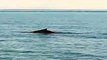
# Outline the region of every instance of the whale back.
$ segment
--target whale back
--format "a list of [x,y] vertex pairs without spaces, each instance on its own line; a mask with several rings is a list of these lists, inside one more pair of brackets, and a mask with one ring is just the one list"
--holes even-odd
[[45,33],[43,34],[55,33],[55,32],[48,30],[47,31],[47,27],[46,29],[36,30],[38,31],[34,31],[31,33]]

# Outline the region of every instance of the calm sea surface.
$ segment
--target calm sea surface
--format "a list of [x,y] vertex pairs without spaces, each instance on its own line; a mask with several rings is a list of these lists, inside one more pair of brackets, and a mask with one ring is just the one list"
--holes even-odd
[[[107,60],[107,12],[0,12],[0,60]],[[46,35],[42,34],[24,33],[20,33],[23,32],[28,32],[40,29],[44,29],[42,28],[47,28],[50,30],[57,32],[62,32],[64,33],[54,34],[50,34]]]

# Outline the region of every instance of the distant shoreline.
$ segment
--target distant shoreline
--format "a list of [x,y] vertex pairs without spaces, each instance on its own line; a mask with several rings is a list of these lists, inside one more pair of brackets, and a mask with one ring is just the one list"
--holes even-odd
[[48,9],[1,9],[0,12],[107,12],[107,10],[60,10]]

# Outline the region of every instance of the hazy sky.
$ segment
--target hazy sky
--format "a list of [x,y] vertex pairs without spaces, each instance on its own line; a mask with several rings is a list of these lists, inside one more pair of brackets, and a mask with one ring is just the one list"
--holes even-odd
[[107,9],[107,0],[0,0],[0,9],[20,9],[18,8],[23,9]]

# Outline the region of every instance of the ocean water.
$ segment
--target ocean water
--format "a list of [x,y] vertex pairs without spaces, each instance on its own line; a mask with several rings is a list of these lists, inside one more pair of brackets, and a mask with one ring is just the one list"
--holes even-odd
[[[107,12],[50,12],[46,11],[48,12],[0,12],[0,60],[107,60]],[[62,32],[64,33],[55,34],[57,33],[52,34],[44,35],[46,34],[32,33],[20,33],[23,32],[28,32],[36,30],[43,29],[43,28],[47,28],[52,31],[58,32]]]

